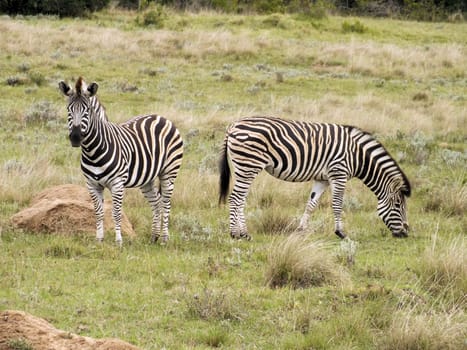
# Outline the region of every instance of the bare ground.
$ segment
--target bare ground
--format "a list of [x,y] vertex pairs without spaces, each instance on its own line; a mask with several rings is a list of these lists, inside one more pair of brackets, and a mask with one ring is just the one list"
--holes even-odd
[[[68,184],[49,188],[41,192],[33,198],[29,207],[24,209],[12,216],[11,220],[14,226],[31,232],[50,233],[69,235],[80,233],[86,233],[95,234],[96,221],[92,201],[86,188],[78,185]],[[135,238],[136,234],[129,220],[126,215],[122,212],[122,233]],[[105,208],[104,226],[107,231],[113,229],[113,222],[111,214],[111,203],[106,203]]]
[[113,338],[95,339],[78,335],[57,329],[45,320],[21,311],[8,310],[0,312],[0,350],[9,350],[17,348],[15,344],[21,343],[30,348],[36,350],[128,350],[138,350],[138,348],[126,342]]

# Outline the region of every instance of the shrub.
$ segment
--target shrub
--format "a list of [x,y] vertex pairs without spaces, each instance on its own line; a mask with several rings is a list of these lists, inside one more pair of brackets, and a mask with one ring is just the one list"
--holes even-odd
[[360,33],[360,34],[365,32],[369,29],[367,27],[358,20],[356,20],[352,23],[348,23],[350,22],[344,21],[342,24],[342,31],[345,33],[353,32],[354,33]]
[[23,76],[11,76],[6,79],[6,84],[10,86],[24,85],[28,83],[28,78],[27,78]]
[[167,18],[166,12],[163,6],[159,5],[149,7],[142,15],[141,19],[139,15],[136,20],[138,25],[146,27],[151,26],[157,28],[162,28]]
[[289,285],[293,288],[304,288],[314,286],[320,286],[327,283],[336,284],[342,284],[346,283],[348,279],[348,275],[335,261],[322,242],[316,241],[308,242],[304,236],[297,234],[293,234],[282,241],[275,241],[269,250],[266,274],[266,284],[273,288]]
[[335,9],[334,5],[328,1],[319,0],[304,4],[302,0],[292,0],[287,7],[287,10],[292,13],[298,13],[300,18],[306,19],[317,20],[321,20],[327,18],[327,12],[331,10]]
[[32,15],[43,14],[58,15],[62,17],[71,17],[75,16],[77,17],[85,15],[89,12],[93,12],[101,9],[105,7],[109,4],[110,0],[96,0],[92,1],[86,0],[76,0],[72,1],[64,0],[44,0],[40,1],[32,0],[25,0],[21,1],[0,1],[0,13],[6,13],[10,15],[15,15],[19,14],[26,15]]
[[41,101],[32,105],[29,109],[24,116],[24,120],[27,124],[42,123],[47,124],[51,122],[57,122],[62,118],[57,108],[51,102],[47,101]]
[[38,86],[42,86],[45,82],[46,81],[44,76],[41,73],[37,72],[29,72],[28,76],[29,76],[30,81],[34,83]]

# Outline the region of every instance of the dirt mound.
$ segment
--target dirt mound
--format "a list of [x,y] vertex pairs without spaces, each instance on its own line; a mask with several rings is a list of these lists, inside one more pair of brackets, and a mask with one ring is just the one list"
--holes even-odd
[[110,338],[100,339],[95,339],[88,337],[81,336],[54,328],[51,324],[44,320],[21,311],[17,311],[7,310],[0,313],[0,350],[8,350],[20,348],[14,344],[24,343],[23,349],[26,345],[35,350],[118,350],[138,350],[138,348],[130,344],[117,339]]
[[[11,219],[12,223],[17,227],[32,232],[41,232],[63,234],[90,233],[95,234],[96,223],[93,204],[87,189],[81,186],[67,184],[46,189],[33,198],[30,207],[26,208],[14,215]],[[105,207],[104,224],[105,230],[114,232],[114,226],[111,211],[111,202],[107,201]],[[132,237],[137,236],[132,226],[126,215],[122,212],[122,233]]]

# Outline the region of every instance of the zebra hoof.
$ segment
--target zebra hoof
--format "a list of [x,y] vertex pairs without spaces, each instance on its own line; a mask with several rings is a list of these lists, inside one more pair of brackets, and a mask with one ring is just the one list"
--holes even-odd
[[400,232],[394,233],[393,231],[393,237],[398,238],[407,238],[408,236],[409,235],[405,232]]
[[102,244],[104,240],[104,238],[102,237],[96,237],[96,242]]
[[335,233],[339,238],[344,239],[347,237],[343,232],[339,231],[335,231]]
[[245,239],[247,241],[251,241],[252,239],[252,237],[248,234],[246,234],[241,237],[241,238]]
[[117,246],[120,248],[122,248],[123,244],[123,241],[121,240],[117,240],[115,241]]

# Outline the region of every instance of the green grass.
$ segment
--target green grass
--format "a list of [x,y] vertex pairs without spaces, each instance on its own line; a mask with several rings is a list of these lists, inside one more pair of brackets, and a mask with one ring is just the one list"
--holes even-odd
[[[170,13],[161,30],[136,25],[137,13],[111,10],[78,21],[48,17],[0,18],[0,72],[0,310],[19,309],[47,319],[56,327],[88,337],[118,337],[145,349],[207,349],[212,348],[241,349],[370,349],[411,348],[414,336],[449,349],[464,343],[467,320],[465,316],[465,269],[465,235],[467,231],[466,208],[466,58],[467,27],[465,23],[426,23],[363,18],[330,17],[311,21],[288,15],[238,16],[208,13]],[[347,271],[349,282],[293,289],[290,284],[278,289],[267,287],[268,271],[304,209],[312,185],[284,183],[262,173],[253,185],[245,208],[253,242],[231,241],[228,232],[228,208],[217,206],[217,157],[226,126],[235,119],[251,114],[271,114],[295,119],[336,122],[356,125],[375,134],[398,161],[412,182],[413,194],[408,202],[410,238],[396,241],[376,214],[376,198],[357,179],[350,182],[346,191],[344,220],[346,232],[358,244],[350,262],[334,232],[329,193],[325,193],[309,224],[310,241],[325,242],[324,259]],[[79,168],[79,150],[71,148],[67,139],[65,102],[56,86],[61,79],[72,83],[79,76],[99,83],[99,96],[112,121],[124,121],[133,115],[157,112],[174,121],[181,131],[186,145],[183,166],[175,187],[171,225],[171,240],[167,246],[150,245],[151,212],[138,190],[128,190],[123,205],[139,236],[117,249],[111,229],[100,246],[89,236],[64,237],[24,232],[13,227],[9,217],[29,204],[34,195],[51,186],[68,183],[85,184]],[[365,31],[343,33],[343,23],[358,23],[365,27]],[[28,347],[28,342],[15,337],[9,347]],[[448,339],[436,330],[436,324],[442,322]],[[449,265],[436,255],[457,257]]]

